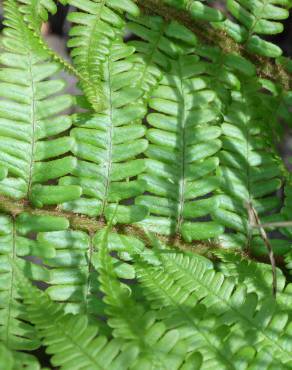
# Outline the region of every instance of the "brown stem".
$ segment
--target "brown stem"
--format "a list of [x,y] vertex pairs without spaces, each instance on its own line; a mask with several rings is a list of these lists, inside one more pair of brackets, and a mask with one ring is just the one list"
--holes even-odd
[[[0,195],[0,214],[3,213],[7,214],[15,218],[23,212],[27,212],[34,215],[45,215],[63,217],[67,218],[70,224],[70,229],[84,231],[92,235],[106,226],[106,222],[104,219],[87,217],[82,215],[63,211],[55,207],[48,207],[44,209],[37,209],[32,207],[27,200],[16,201],[2,195]],[[120,225],[122,224],[111,227],[113,232],[134,236],[138,238],[150,247],[154,246],[155,242],[161,243],[170,247],[184,251],[188,251],[203,255],[211,259],[216,259],[216,255],[213,253],[216,249],[220,249],[220,245],[213,242],[194,241],[192,244],[184,242],[179,235],[171,237],[167,237],[157,234],[149,236],[149,235],[143,228],[136,225]],[[260,262],[267,262],[266,257],[264,256],[254,256],[250,255],[249,257]],[[277,261],[278,266],[285,265],[283,258],[279,257]],[[251,227],[260,227],[260,223],[256,224],[253,219],[251,223]],[[236,252],[242,253],[241,249]]]
[[[98,218],[93,218],[69,212],[65,212],[55,207],[48,207],[44,209],[37,209],[32,207],[27,200],[16,201],[1,195],[0,196],[0,212],[8,214],[15,218],[23,212],[27,212],[34,215],[47,215],[67,218],[72,229],[85,231],[91,234],[95,233],[106,226],[106,220]],[[155,238],[164,244],[183,250],[193,251],[200,254],[208,254],[213,249],[218,248],[217,245],[208,243],[198,242],[191,244],[185,243],[178,235],[170,239],[170,238],[160,235],[155,235]],[[137,237],[149,245],[152,245],[152,242],[148,235],[143,228],[137,225],[123,225],[119,225],[113,226],[112,231],[132,235]]]
[[223,31],[214,29],[206,22],[194,20],[186,11],[175,9],[166,5],[162,4],[161,0],[136,0],[137,4],[144,12],[152,14],[158,14],[168,21],[175,20],[183,24],[197,35],[199,39],[205,43],[218,46],[226,53],[235,53],[239,54],[253,62],[257,68],[257,73],[259,77],[268,79],[281,84],[284,90],[288,90],[292,89],[292,75],[286,71],[284,67],[276,63],[274,59],[255,55],[247,51],[244,45],[240,45]]
[[258,225],[256,224],[252,224],[251,227],[256,228],[277,228],[281,227],[285,228],[288,227],[292,227],[292,221],[281,221],[277,222],[271,222],[263,223]]
[[273,281],[273,294],[276,298],[277,288],[277,280],[276,267],[276,263],[274,255],[272,246],[268,237],[265,230],[261,224],[258,214],[256,210],[253,206],[251,202],[250,202],[246,204],[248,212],[250,225],[256,225],[259,229],[262,238],[267,249],[272,269]]

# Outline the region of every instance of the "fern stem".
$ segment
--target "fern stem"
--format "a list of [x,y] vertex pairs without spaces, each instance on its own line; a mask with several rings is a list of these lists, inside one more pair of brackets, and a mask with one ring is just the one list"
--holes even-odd
[[257,68],[257,73],[259,77],[268,79],[280,83],[284,90],[292,90],[292,74],[286,71],[284,67],[276,63],[269,58],[255,55],[247,51],[244,45],[240,45],[224,32],[219,30],[212,29],[206,22],[198,21],[194,21],[186,11],[178,10],[162,4],[160,0],[136,0],[137,3],[141,10],[147,13],[158,14],[168,21],[175,20],[183,24],[195,33],[203,43],[219,46],[225,53],[234,53],[239,54],[253,62]]
[[259,225],[259,230],[262,238],[266,246],[268,253],[272,269],[273,283],[273,293],[274,297],[276,297],[277,289],[277,283],[276,264],[272,246],[269,240],[265,230],[260,224],[260,220],[258,214],[256,210],[251,203],[248,203],[247,205],[249,216],[250,214],[250,220],[254,220],[255,224]]
[[[4,196],[0,195],[0,212],[8,214],[15,218],[23,212],[27,212],[33,215],[42,215],[62,217],[67,218],[70,224],[70,228],[74,230],[82,230],[92,235],[106,226],[106,222],[103,218],[97,219],[79,215],[69,212],[65,212],[55,208],[37,209],[32,207],[27,200],[16,201]],[[219,248],[219,246],[215,244],[199,242],[196,244],[190,244],[186,243],[179,237],[170,238],[159,235],[155,235],[155,238],[160,242],[181,250],[189,251],[193,251],[199,254],[203,254],[205,255],[213,249]],[[153,244],[147,233],[143,228],[136,225],[117,225],[112,227],[112,231],[114,232],[126,234],[138,237],[141,240],[149,245]]]

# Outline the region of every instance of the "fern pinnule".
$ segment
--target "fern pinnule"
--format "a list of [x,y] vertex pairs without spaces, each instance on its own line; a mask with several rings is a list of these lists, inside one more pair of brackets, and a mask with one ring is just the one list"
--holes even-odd
[[219,22],[225,19],[223,12],[216,8],[209,5],[210,1],[208,0],[206,2],[201,0],[163,0],[163,2],[171,6],[179,9],[187,11],[194,19],[211,22]]
[[0,166],[0,181],[1,181],[6,178],[6,177],[8,173],[8,171],[6,167],[2,166]]

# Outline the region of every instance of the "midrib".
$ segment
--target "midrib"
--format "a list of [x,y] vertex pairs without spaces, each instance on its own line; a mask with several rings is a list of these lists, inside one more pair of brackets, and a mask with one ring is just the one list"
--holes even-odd
[[[255,20],[251,28],[249,29],[248,30],[248,36],[245,42],[244,41],[245,46],[247,43],[253,35],[254,31],[255,28],[258,22],[262,19],[265,19],[259,16],[255,16],[254,14]],[[263,13],[262,12],[268,4],[268,2],[267,0],[263,0],[263,4],[261,8],[261,12],[259,13]]]
[[182,105],[181,115],[178,115],[178,119],[180,122],[179,128],[180,128],[178,135],[179,135],[179,153],[181,166],[180,167],[180,174],[178,188],[178,203],[177,210],[176,229],[176,233],[179,233],[182,225],[183,219],[183,214],[185,198],[184,199],[185,193],[185,166],[186,168],[185,155],[186,155],[185,150],[186,141],[185,134],[186,112],[184,94],[184,89],[182,77],[181,70],[180,62],[178,62],[178,66],[180,78],[180,85],[179,89],[180,95],[180,101],[179,101]]
[[260,327],[256,322],[256,320],[253,321],[249,316],[245,315],[242,310],[235,305],[232,304],[231,297],[224,299],[224,296],[220,295],[220,291],[217,293],[211,290],[212,286],[211,284],[209,287],[208,283],[203,280],[206,274],[206,273],[199,275],[195,275],[196,272],[187,270],[187,268],[182,266],[173,259],[168,259],[164,256],[162,256],[164,261],[175,267],[177,271],[179,271],[185,275],[187,280],[188,277],[196,282],[199,286],[207,291],[206,297],[215,297],[219,301],[221,306],[224,305],[231,311],[235,312],[235,313],[240,319],[244,321],[253,328],[255,327],[258,331],[257,332],[271,344],[274,344],[278,349],[282,353],[288,354],[291,358],[292,357],[290,353],[286,349],[282,347],[278,340],[269,336],[269,334],[265,332],[265,328]]
[[209,346],[208,350],[210,347],[212,352],[216,355],[223,360],[227,367],[227,369],[235,369],[232,363],[229,362],[229,359],[224,357],[224,353],[217,348],[210,340],[208,336],[200,327],[194,319],[194,317],[190,314],[190,310],[189,310],[183,306],[185,305],[179,303],[169,292],[169,290],[162,285],[164,284],[157,285],[156,282],[152,276],[150,276],[154,285],[160,289],[171,304],[171,307],[176,307],[177,311],[179,311],[182,313],[182,317],[189,321],[189,322],[193,327],[196,333],[201,337],[204,342],[205,345]]
[[144,80],[146,72],[148,68],[152,63],[154,55],[155,49],[157,51],[160,40],[163,35],[167,25],[169,24],[165,23],[164,23],[159,32],[155,41],[152,45],[151,50],[150,48],[150,53],[146,59],[146,63],[144,65],[141,80],[139,86],[142,86],[142,81]]
[[88,308],[89,304],[89,300],[91,295],[92,279],[92,273],[94,270],[93,266],[92,265],[92,259],[94,250],[93,243],[93,237],[91,234],[90,237],[88,255],[88,267],[87,271],[88,275],[86,281],[86,285],[85,304],[85,308],[86,314],[90,313]]
[[110,118],[109,122],[110,122],[108,129],[107,144],[107,152],[105,162],[106,163],[105,170],[105,178],[106,178],[104,195],[103,197],[102,204],[102,208],[101,215],[103,215],[105,208],[107,204],[107,200],[109,191],[110,182],[110,178],[112,166],[113,138],[113,123],[112,108],[113,110],[112,103],[112,97],[111,80],[110,61],[108,57],[106,65],[106,84],[108,95],[108,101],[109,105],[108,112]]
[[101,4],[100,2],[100,7],[92,26],[91,31],[89,34],[88,41],[88,46],[86,54],[86,59],[85,66],[87,66],[88,70],[87,69],[87,74],[86,78],[90,78],[92,70],[91,72],[91,70],[92,62],[91,64],[90,60],[92,57],[92,55],[95,55],[96,51],[97,50],[92,50],[93,39],[94,35],[96,38],[96,28],[101,18],[101,12],[104,6],[105,6],[106,0],[102,0]]
[[36,122],[36,108],[35,91],[35,87],[32,70],[32,61],[31,54],[28,54],[29,64],[29,72],[31,80],[31,110],[30,114],[31,130],[31,150],[30,155],[29,172],[27,182],[27,197],[29,198],[30,196],[32,184],[33,168],[34,162],[35,146],[36,142],[35,138]]

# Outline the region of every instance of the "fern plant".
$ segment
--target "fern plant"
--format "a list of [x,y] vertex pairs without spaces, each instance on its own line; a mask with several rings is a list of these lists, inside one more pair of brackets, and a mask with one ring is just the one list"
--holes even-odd
[[[283,29],[281,21],[289,16],[289,1],[227,1],[222,10],[214,8],[211,2],[168,0],[62,0],[73,9],[68,16],[71,26],[68,43],[72,61],[67,62],[47,45],[40,29],[49,16],[58,12],[55,0],[4,0],[4,29],[1,37],[0,102],[0,369],[10,370],[29,369],[118,370],[211,369],[292,369],[291,276],[291,176],[277,149],[285,133],[284,127],[291,124],[291,61],[281,55],[283,51],[260,36],[279,33]],[[59,71],[75,74],[79,93],[74,96],[67,93]]]

